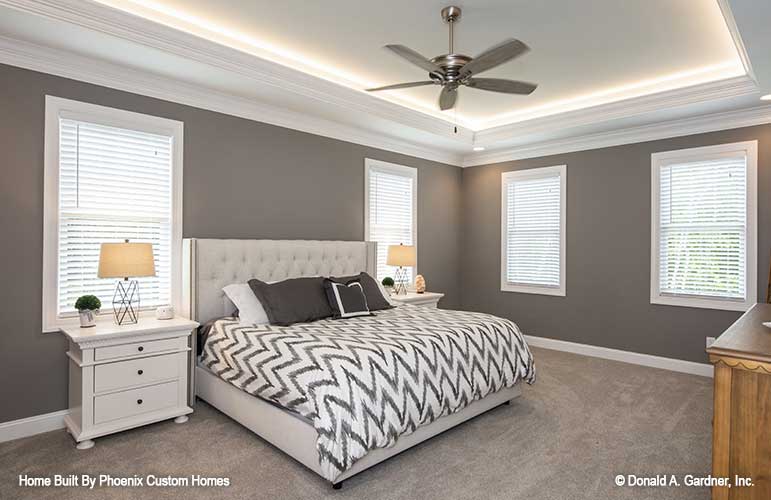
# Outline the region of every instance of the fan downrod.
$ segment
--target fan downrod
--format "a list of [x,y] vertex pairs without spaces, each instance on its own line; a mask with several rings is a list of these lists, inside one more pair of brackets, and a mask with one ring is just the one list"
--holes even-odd
[[454,24],[460,20],[462,12],[460,7],[454,6],[447,6],[441,10],[441,16],[444,22],[449,25],[449,47],[448,54],[438,56],[430,60],[444,71],[444,82],[453,83],[458,82],[460,70],[464,65],[473,59],[469,57],[461,54],[454,54]]

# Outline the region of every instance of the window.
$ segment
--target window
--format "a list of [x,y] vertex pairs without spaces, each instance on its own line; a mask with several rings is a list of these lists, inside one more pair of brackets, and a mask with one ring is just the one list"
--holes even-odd
[[97,278],[100,243],[129,241],[153,243],[156,277],[140,278],[141,307],[151,309],[169,303],[180,307],[181,265],[181,221],[182,123],[155,117],[47,96],[46,101],[43,320],[44,331],[56,331],[61,322],[75,316],[74,303],[78,296],[92,294],[100,298],[103,312],[110,309],[116,280]]
[[[383,162],[366,158],[365,163],[365,240],[377,242],[377,275],[378,281],[387,276],[394,277],[396,268],[386,265],[386,261],[388,246],[401,244],[417,246],[417,169]],[[413,280],[416,273],[414,268],[407,269],[409,282]]]
[[745,310],[755,303],[757,295],[756,190],[757,141],[652,154],[651,303],[730,310]]
[[501,290],[505,291],[565,296],[565,237],[566,165],[555,166],[502,173],[501,258]]

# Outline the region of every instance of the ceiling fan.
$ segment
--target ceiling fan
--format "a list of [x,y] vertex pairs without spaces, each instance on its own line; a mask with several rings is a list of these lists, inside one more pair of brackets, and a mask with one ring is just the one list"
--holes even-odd
[[493,78],[475,78],[478,74],[496,67],[529,51],[529,47],[519,40],[509,39],[483,52],[475,58],[454,53],[454,24],[461,18],[461,8],[454,6],[448,6],[441,10],[441,17],[449,26],[449,53],[428,59],[417,52],[403,45],[385,45],[386,48],[415,65],[429,72],[430,80],[397,84],[374,88],[366,89],[371,92],[376,91],[402,89],[430,85],[441,85],[442,89],[439,98],[439,109],[446,110],[453,108],[457,102],[458,88],[462,85],[476,89],[511,94],[529,95],[537,88],[536,84],[521,81]]

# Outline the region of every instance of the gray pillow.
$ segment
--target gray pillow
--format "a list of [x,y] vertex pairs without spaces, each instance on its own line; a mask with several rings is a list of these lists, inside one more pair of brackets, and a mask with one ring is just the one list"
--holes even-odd
[[354,276],[338,277],[331,277],[330,279],[339,283],[348,284],[353,281],[359,281],[362,286],[369,310],[374,311],[394,308],[382,294],[378,285],[374,278],[364,271],[359,274]]
[[332,316],[332,311],[326,296],[323,277],[313,277],[309,278],[295,278],[269,284],[257,279],[249,280],[248,284],[263,306],[270,323],[274,325],[287,326],[297,323],[314,321]]

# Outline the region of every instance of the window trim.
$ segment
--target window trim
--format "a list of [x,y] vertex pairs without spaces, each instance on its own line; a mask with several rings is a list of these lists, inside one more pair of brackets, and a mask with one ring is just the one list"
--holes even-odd
[[[655,153],[651,154],[651,216],[650,265],[650,304],[737,311],[745,311],[757,302],[758,291],[757,286],[757,164],[758,141],[754,140]],[[659,203],[660,189],[660,168],[673,163],[721,156],[742,151],[747,156],[747,185],[746,228],[745,301],[715,298],[665,295],[660,293],[659,266],[660,207]]]
[[[77,322],[77,317],[59,318],[57,313],[59,225],[59,118],[67,118],[109,126],[139,130],[150,133],[169,135],[172,139],[172,165],[171,250],[171,292],[172,306],[178,311],[182,311],[182,283],[183,163],[184,127],[183,122],[47,95],[45,101],[44,159],[43,265],[42,286],[42,329],[44,333],[59,332],[62,325]],[[142,311],[142,315],[152,314],[152,311]]]
[[[412,178],[413,184],[412,202],[414,207],[412,217],[412,240],[416,255],[415,265],[413,268],[415,277],[418,273],[418,221],[418,169],[416,168],[387,162],[375,159],[365,158],[364,195],[364,241],[370,241],[370,206],[369,201],[370,171],[374,169],[379,171]],[[377,276],[375,278],[379,280]]]
[[[553,166],[532,168],[501,173],[501,244],[500,269],[501,291],[556,296],[566,296],[566,217],[567,185],[567,164]],[[507,203],[507,185],[510,180],[537,178],[551,176],[555,173],[559,174],[560,180],[560,285],[556,287],[507,282],[507,263],[508,247],[507,228],[508,224]]]

